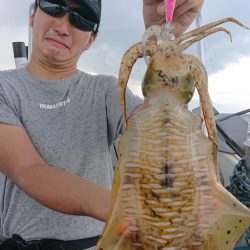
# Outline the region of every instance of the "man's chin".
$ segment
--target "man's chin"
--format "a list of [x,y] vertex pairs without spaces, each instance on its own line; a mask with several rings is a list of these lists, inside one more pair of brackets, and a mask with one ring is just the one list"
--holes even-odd
[[55,62],[56,63],[63,63],[67,60],[67,56],[60,53],[50,53],[46,55],[47,60],[51,63]]

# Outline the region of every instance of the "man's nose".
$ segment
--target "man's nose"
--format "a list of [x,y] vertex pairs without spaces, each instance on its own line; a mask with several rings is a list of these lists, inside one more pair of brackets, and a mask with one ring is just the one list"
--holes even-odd
[[66,13],[61,17],[56,17],[55,20],[55,30],[61,35],[65,35],[65,36],[69,35],[71,27],[71,25],[69,21],[69,15],[70,14]]

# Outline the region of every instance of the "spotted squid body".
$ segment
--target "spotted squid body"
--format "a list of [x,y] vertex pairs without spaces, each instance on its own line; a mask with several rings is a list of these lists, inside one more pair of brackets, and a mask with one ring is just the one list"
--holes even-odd
[[[163,39],[163,29],[158,26],[151,26],[144,34],[143,42],[133,45],[123,57],[119,77],[119,88],[123,112],[125,119],[125,91],[131,70],[136,60],[144,55],[150,57],[150,62],[143,81],[142,88],[145,99],[148,104],[146,108],[137,110],[127,121],[126,131],[120,142],[118,167],[116,169],[112,191],[113,203],[109,219],[106,224],[103,234],[96,248],[98,250],[199,250],[231,250],[250,224],[250,211],[224,188],[220,181],[217,160],[217,151],[216,128],[210,99],[208,94],[207,83],[207,74],[201,62],[194,56],[183,54],[184,50],[197,41],[217,31],[224,31],[230,35],[227,30],[217,26],[225,22],[230,21],[247,28],[233,18],[226,18],[182,35],[173,40]],[[201,107],[208,134],[206,137],[201,131],[201,119],[184,107],[192,97],[196,87],[200,97]]]

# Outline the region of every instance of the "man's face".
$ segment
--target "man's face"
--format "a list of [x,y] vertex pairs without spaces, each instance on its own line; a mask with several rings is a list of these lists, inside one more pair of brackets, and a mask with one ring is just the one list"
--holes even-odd
[[[73,26],[69,23],[68,12],[62,17],[53,17],[49,15],[44,12],[38,7],[35,12],[31,19],[31,24],[33,28],[33,38],[32,57],[34,57],[41,60],[46,59],[52,62],[65,64],[69,63],[71,65],[76,64],[82,52],[88,48],[92,44],[95,39],[95,37],[92,32],[86,32],[79,29]],[[77,8],[81,6],[70,0],[65,2],[70,6]]]

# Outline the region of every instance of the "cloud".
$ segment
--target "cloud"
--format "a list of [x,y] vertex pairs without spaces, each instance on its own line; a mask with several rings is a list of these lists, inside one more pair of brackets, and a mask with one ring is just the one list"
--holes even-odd
[[212,100],[218,104],[225,105],[229,103],[235,106],[234,111],[241,109],[245,109],[250,108],[250,97],[249,99],[250,91],[250,84],[249,73],[250,57],[241,57],[238,61],[233,63],[229,63],[224,69],[209,76],[209,92],[210,90]]
[[[214,107],[220,112],[234,113],[242,110],[250,108],[250,97],[249,99],[250,91],[249,69],[250,61],[250,57],[241,57],[238,61],[231,63],[227,64],[223,69],[213,74],[209,75],[208,79],[209,93]],[[197,92],[194,97],[194,100],[197,101],[198,97]]]
[[[243,28],[231,22],[220,25],[225,28],[231,32],[233,40],[232,44],[226,35],[221,32],[210,36],[203,41],[205,54],[205,60],[204,62],[209,73],[214,73],[219,70],[223,69],[228,62],[233,62],[239,59],[241,56],[246,55],[250,56],[250,31]],[[250,1],[241,0],[233,1],[223,0],[218,1],[205,1],[202,12],[202,21],[204,24],[208,23],[227,17],[233,17],[241,22],[247,26],[250,26],[249,12],[250,8]]]
[[99,33],[97,39],[92,48],[81,56],[79,63],[79,67],[84,70],[107,74],[117,75],[119,71],[119,67],[122,56],[131,45],[137,42],[139,42],[144,31],[144,27],[142,15],[142,1],[126,0],[127,1],[105,0],[103,5],[102,20]]
[[19,1],[15,0],[7,0],[9,1],[4,0],[0,0],[0,26],[10,26],[14,28],[25,23],[29,24],[28,23],[28,16],[30,4],[34,2],[33,0],[23,0]]

